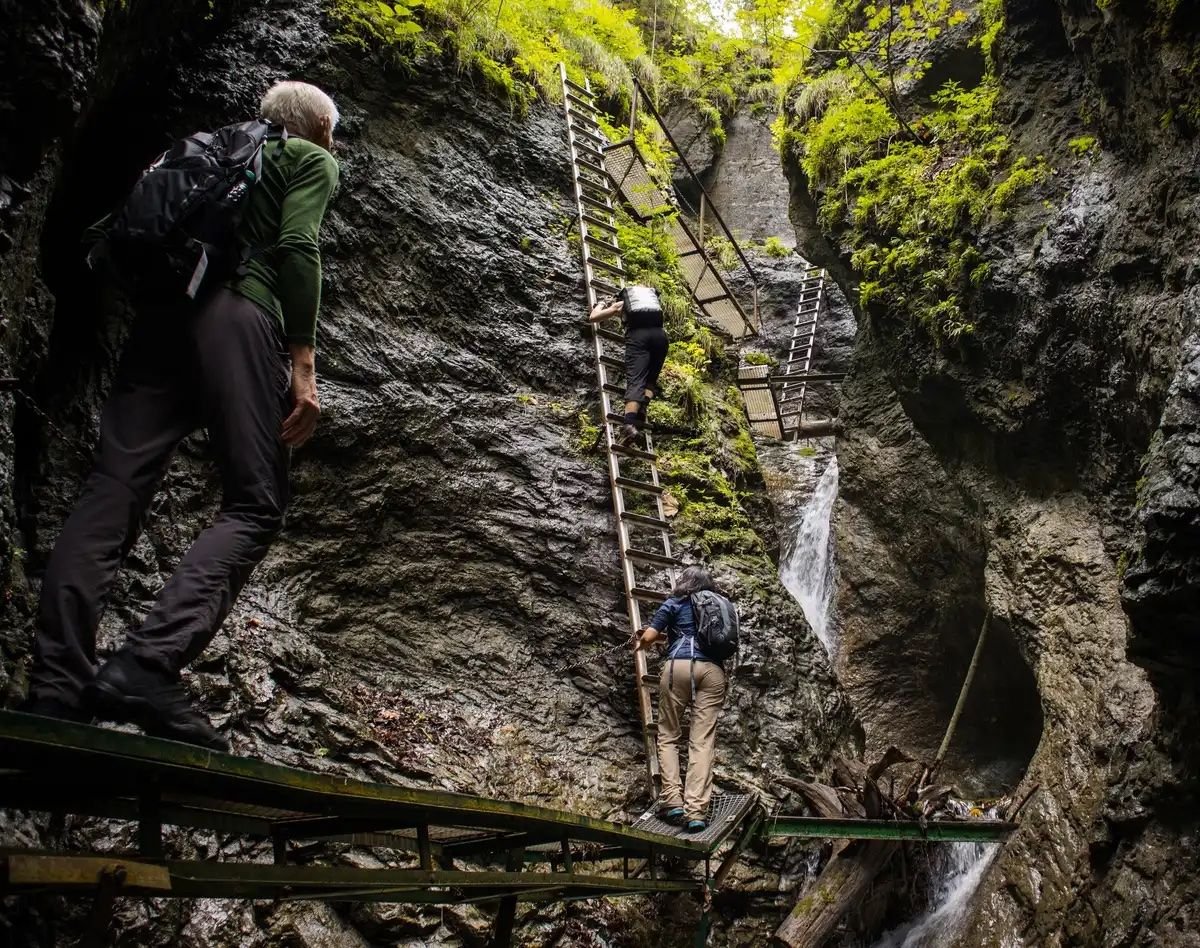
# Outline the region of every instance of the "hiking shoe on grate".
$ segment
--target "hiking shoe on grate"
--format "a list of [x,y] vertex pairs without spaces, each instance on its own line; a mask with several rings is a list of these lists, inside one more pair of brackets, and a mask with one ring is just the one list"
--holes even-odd
[[185,688],[177,677],[140,659],[131,652],[121,651],[102,667],[88,690],[97,717],[109,720],[136,723],[146,734],[197,745],[220,751],[229,751],[229,743],[193,705]]

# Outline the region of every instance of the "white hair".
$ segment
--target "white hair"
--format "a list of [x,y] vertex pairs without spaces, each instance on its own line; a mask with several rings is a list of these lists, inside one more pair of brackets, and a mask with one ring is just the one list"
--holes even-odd
[[281,81],[272,86],[263,96],[260,106],[261,117],[273,123],[283,125],[292,133],[305,138],[317,134],[320,118],[329,116],[331,130],[338,124],[339,112],[334,102],[325,92],[313,85],[298,81]]

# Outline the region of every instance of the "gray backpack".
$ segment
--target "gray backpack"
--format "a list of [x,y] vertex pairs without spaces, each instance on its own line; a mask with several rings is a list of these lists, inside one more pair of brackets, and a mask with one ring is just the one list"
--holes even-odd
[[690,597],[696,625],[696,644],[704,655],[716,661],[723,661],[734,655],[738,650],[739,624],[737,609],[732,602],[720,594],[707,590],[701,590]]

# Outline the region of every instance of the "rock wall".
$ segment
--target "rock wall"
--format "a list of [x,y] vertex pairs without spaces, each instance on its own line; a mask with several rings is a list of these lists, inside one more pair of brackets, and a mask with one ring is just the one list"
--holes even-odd
[[[992,270],[973,320],[978,332],[961,345],[936,346],[924,333],[894,319],[860,317],[852,374],[843,391],[842,490],[837,520],[843,653],[840,672],[875,748],[895,743],[930,754],[940,741],[986,607],[994,612],[989,645],[950,760],[949,776],[982,793],[1041,787],[1023,815],[1023,828],[993,863],[975,897],[972,922],[956,944],[987,946],[1193,945],[1194,941],[1196,799],[1193,680],[1198,563],[1196,326],[1197,183],[1195,172],[1193,5],[1008,1],[999,52],[1003,119],[1022,154],[1046,156],[1057,172],[1006,223],[989,226],[975,240]],[[834,268],[850,299],[857,299],[854,277],[837,241],[819,232],[800,171],[791,168],[800,252]],[[1099,146],[1080,156],[1067,143],[1090,134]]]
[[[323,414],[316,438],[293,458],[294,499],[284,534],[254,575],[221,633],[186,677],[238,754],[314,769],[534,801],[616,818],[643,804],[640,731],[634,703],[610,501],[602,459],[581,443],[580,414],[594,409],[594,379],[581,327],[582,273],[568,242],[572,211],[561,112],[543,104],[518,117],[445,64],[393,72],[365,51],[333,44],[320,0],[285,0],[264,9],[237,2],[109,3],[102,27],[92,8],[64,0],[42,6],[45,26],[21,19],[3,41],[19,39],[49,64],[45,95],[59,103],[19,161],[4,151],[0,174],[29,192],[0,222],[12,245],[0,251],[1,367],[18,378],[23,400],[0,394],[4,476],[0,499],[7,592],[0,635],[0,689],[12,703],[24,690],[38,575],[83,475],[129,314],[90,283],[77,258],[78,229],[107,209],[166,138],[249,114],[267,84],[284,76],[316,81],[336,96],[344,116],[337,149],[343,177],[324,231],[325,286],[318,359]],[[773,574],[752,574],[735,563],[719,567],[740,598],[749,645],[721,726],[721,781],[760,787],[772,773],[809,773],[854,732],[850,713],[815,639]],[[476,944],[486,924],[484,913],[201,902],[123,906],[123,944],[222,945]],[[175,562],[214,509],[217,488],[202,432],[185,441],[115,590],[99,638],[106,653],[144,612]],[[630,901],[600,912],[594,905],[534,913],[523,920],[538,944],[578,944],[587,928],[661,944],[695,908]],[[69,936],[79,907],[12,899],[0,909],[0,938],[52,943]],[[79,819],[55,843],[103,849],[129,846],[129,828]],[[743,905],[718,924],[726,940],[775,927],[779,910],[747,914]],[[179,833],[168,840],[172,854],[232,855],[242,844]],[[46,846],[45,820],[12,813],[2,825],[4,840]],[[5,73],[17,128],[31,105],[10,95],[21,84]],[[743,879],[776,886],[777,870],[742,868]],[[604,645],[615,650],[560,673],[555,669]]]

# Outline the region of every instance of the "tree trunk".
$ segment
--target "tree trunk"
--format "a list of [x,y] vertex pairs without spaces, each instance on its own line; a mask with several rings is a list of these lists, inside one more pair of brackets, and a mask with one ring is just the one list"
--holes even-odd
[[897,841],[859,841],[848,846],[832,858],[808,893],[801,898],[775,934],[776,943],[791,948],[819,948],[832,933],[843,916],[860,904],[870,885],[900,847]]

